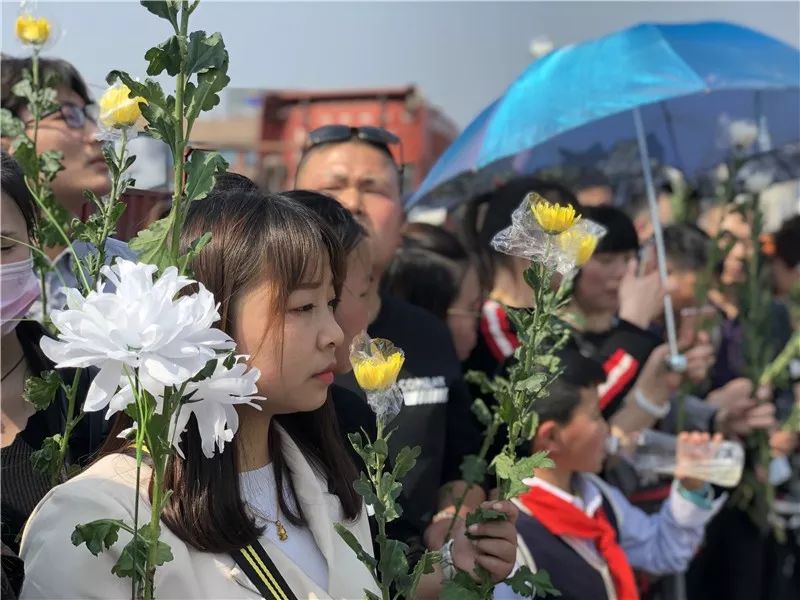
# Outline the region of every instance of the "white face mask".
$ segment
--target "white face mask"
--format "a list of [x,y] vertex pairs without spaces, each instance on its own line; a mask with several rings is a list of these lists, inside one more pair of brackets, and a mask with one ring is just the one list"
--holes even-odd
[[26,313],[35,300],[39,298],[40,292],[39,280],[33,269],[33,258],[22,261],[0,265],[0,316],[2,323],[2,336],[14,330],[19,321]]

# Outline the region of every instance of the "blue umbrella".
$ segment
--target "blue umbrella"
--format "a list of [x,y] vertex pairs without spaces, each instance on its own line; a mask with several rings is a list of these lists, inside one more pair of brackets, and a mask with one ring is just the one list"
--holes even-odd
[[[560,49],[531,64],[500,98],[483,110],[443,155],[406,205],[451,206],[485,190],[494,176],[531,172],[573,161],[584,154],[595,167],[599,157],[613,155],[615,150],[633,140],[637,147],[649,201],[661,282],[667,284],[666,262],[651,170],[650,152],[656,149],[656,158],[680,169],[690,179],[724,161],[732,146],[724,134],[729,124],[742,119],[755,121],[759,128],[758,146],[760,150],[800,142],[800,50],[747,28],[726,23],[711,22],[692,24],[642,24],[596,40]],[[685,360],[678,352],[671,298],[668,293],[663,301],[671,365],[677,370],[685,369]]]
[[561,48],[531,64],[501,97],[485,108],[444,153],[407,204],[407,209],[417,205],[450,207],[488,189],[496,176],[532,173],[545,168],[567,164],[596,167],[628,141],[637,142],[633,111],[638,108],[652,158],[678,168],[691,180],[724,160],[731,148],[722,134],[727,123],[743,119],[755,121],[761,130],[757,146],[760,151],[800,142],[800,50],[750,29],[728,23],[712,22],[691,24],[643,24],[588,42]]

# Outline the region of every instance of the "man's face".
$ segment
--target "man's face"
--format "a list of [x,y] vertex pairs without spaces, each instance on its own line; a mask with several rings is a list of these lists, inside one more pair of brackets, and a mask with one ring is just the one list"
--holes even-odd
[[353,140],[348,142],[332,144],[315,149],[308,155],[297,176],[296,185],[298,189],[316,190],[333,196],[355,216],[370,231],[377,275],[381,274],[388,265],[401,241],[401,229],[404,219],[397,168],[386,154],[368,144]]

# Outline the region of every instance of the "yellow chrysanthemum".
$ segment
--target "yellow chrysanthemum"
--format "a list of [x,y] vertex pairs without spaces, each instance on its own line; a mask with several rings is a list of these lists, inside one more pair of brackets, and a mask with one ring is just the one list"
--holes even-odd
[[566,206],[549,202],[537,194],[531,193],[528,197],[531,211],[534,217],[544,231],[550,234],[558,234],[567,230],[580,220],[580,216],[570,204]]
[[132,126],[141,116],[140,103],[147,103],[142,97],[129,98],[130,90],[126,85],[118,83],[108,88],[101,97],[99,101],[99,106],[100,112],[99,117],[102,124],[109,128],[122,128]]
[[561,233],[558,237],[558,243],[562,250],[569,253],[575,257],[575,264],[579,267],[586,263],[591,257],[595,250],[599,240],[598,236],[588,232],[572,229]]
[[51,29],[49,21],[43,17],[34,17],[28,14],[24,14],[17,17],[15,25],[15,31],[16,35],[23,44],[40,46],[44,44],[50,38]]
[[404,355],[398,350],[387,356],[380,355],[380,354],[354,361],[353,365],[355,377],[360,387],[366,391],[378,391],[385,390],[394,385],[404,361]]

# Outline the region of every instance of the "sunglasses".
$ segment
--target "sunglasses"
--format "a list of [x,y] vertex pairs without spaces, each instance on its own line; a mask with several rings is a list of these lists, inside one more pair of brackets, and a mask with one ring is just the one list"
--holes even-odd
[[343,142],[353,139],[360,140],[378,146],[392,156],[390,145],[398,145],[400,156],[400,163],[397,168],[402,173],[404,164],[402,143],[398,136],[383,128],[370,126],[354,127],[338,124],[326,125],[313,130],[308,135],[308,140],[304,150],[304,154],[316,146],[332,143]]
[[[49,113],[42,118],[45,118],[54,115],[59,115],[60,119],[63,120],[70,129],[80,130],[84,128],[88,122],[97,123],[99,112],[97,105],[93,104],[87,104],[82,106],[69,102],[65,102],[59,106],[59,108]],[[33,120],[28,120],[25,125],[33,124]]]

